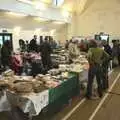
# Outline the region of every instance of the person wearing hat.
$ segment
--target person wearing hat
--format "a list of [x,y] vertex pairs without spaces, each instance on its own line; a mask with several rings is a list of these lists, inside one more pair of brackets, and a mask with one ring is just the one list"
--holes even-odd
[[1,50],[1,59],[4,70],[5,70],[10,67],[10,61],[11,51],[9,41],[8,40],[4,42],[2,47]]
[[109,55],[101,48],[99,48],[95,40],[91,40],[90,43],[90,48],[88,52],[87,58],[88,58],[89,65],[88,78],[87,90],[86,95],[87,98],[90,99],[92,98],[92,89],[94,77],[96,76],[97,84],[98,87],[97,90],[100,98],[101,97],[103,96],[102,89],[102,80],[101,76],[102,72],[102,64],[105,60],[109,59]]

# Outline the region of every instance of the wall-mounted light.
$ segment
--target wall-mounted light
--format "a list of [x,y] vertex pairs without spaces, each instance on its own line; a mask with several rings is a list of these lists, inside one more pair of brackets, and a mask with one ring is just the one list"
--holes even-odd
[[10,12],[6,12],[7,16],[8,15],[19,17],[26,17],[27,15],[23,13]]

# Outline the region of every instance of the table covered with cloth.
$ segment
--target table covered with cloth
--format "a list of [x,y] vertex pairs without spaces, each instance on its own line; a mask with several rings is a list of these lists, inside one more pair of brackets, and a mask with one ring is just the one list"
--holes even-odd
[[28,113],[30,117],[31,116],[38,116],[42,109],[52,104],[56,103],[56,101],[58,101],[57,104],[60,100],[63,104],[64,102],[64,96],[65,94],[67,100],[70,99],[72,93],[74,93],[76,88],[78,90],[79,85],[78,84],[78,78],[77,74],[75,74],[71,73],[69,79],[63,81],[60,85],[55,88],[52,88],[39,93],[32,93],[28,95],[20,95],[13,93],[10,91],[5,90],[0,92],[0,112],[5,111],[9,111],[14,107],[19,107],[24,113]]

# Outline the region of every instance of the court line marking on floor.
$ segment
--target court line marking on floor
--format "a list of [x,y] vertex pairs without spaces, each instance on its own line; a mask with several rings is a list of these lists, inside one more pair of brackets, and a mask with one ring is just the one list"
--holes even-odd
[[[81,105],[86,101],[86,98],[83,98],[71,111],[63,118],[60,120],[66,120],[77,110],[80,106]],[[110,75],[113,71],[112,69],[108,74]]]
[[79,106],[85,102],[86,100],[84,97],[71,111],[61,120],[66,120],[77,110]]
[[[93,113],[88,120],[93,120],[95,116],[99,110],[102,106],[109,94],[110,93],[106,93],[106,94],[98,105],[96,109],[95,109]],[[120,77],[120,73],[119,73],[114,81],[111,86],[109,90],[107,91],[110,92],[111,92],[116,83],[119,79]]]

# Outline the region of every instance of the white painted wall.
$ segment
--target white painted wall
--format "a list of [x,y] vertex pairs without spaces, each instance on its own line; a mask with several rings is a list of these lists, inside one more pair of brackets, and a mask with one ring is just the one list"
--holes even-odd
[[110,34],[110,38],[112,39],[116,39],[119,38],[120,40],[120,1],[118,0],[88,0],[82,13],[76,16],[77,19],[74,22],[78,25],[73,25],[72,29],[76,29],[75,34],[77,36],[90,36],[100,32],[104,32]]
[[117,0],[93,0],[93,4],[92,2],[90,6],[88,6],[88,7],[80,17],[79,15],[79,25],[78,23],[79,27],[78,34],[82,34],[86,35],[93,34],[97,32],[102,32],[100,31],[106,32],[114,36],[115,34],[115,36],[120,34],[120,23],[119,25],[120,17],[120,2],[119,4]]

